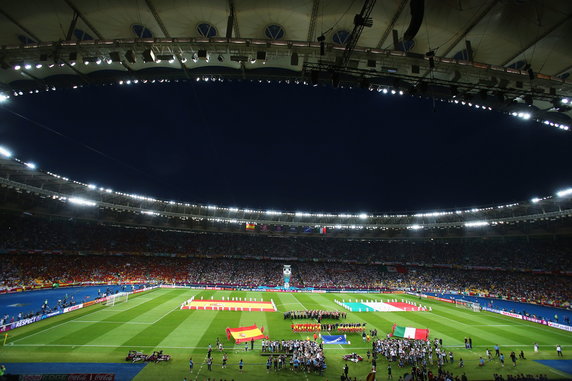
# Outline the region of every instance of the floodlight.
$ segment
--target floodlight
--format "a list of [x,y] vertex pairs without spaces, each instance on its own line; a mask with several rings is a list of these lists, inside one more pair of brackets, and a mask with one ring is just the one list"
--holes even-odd
[[121,58],[119,52],[115,51],[111,52],[110,51],[109,55],[112,62],[121,62]]
[[488,226],[490,222],[486,221],[469,221],[471,222],[467,222],[463,225],[466,227],[479,227]]
[[162,54],[156,56],[157,62],[163,61],[167,61],[170,63],[174,62],[174,55],[172,54]]
[[257,60],[263,61],[262,62],[264,65],[266,61],[266,51],[257,51],[256,56]]
[[564,98],[560,101],[564,104],[567,104],[571,101],[567,98]]
[[38,69],[42,67],[43,65],[40,63],[39,63],[34,66]]
[[203,60],[207,62],[209,61],[209,55],[207,51],[208,50],[198,50],[197,55],[197,59],[199,60]]
[[362,213],[357,216],[361,219],[365,219],[369,217],[368,216],[366,213]]
[[77,53],[75,52],[71,52],[68,57],[68,61],[70,62],[70,65],[74,66],[76,64],[77,58]]
[[422,225],[414,224],[415,225],[411,225],[407,227],[407,229],[414,230],[420,230],[424,228]]
[[21,65],[18,65],[18,64],[14,66],[14,70],[20,70],[21,69]]
[[25,63],[24,68],[28,70],[32,68],[32,65],[30,64],[26,64]]
[[9,98],[9,96],[2,94],[0,94],[0,103],[2,103],[6,102]]
[[535,197],[531,199],[532,204],[533,203],[537,203],[541,201],[541,199],[537,197]]
[[24,163],[28,168],[33,170],[36,169],[36,165],[33,163]]
[[125,53],[125,57],[126,59],[129,63],[134,64],[136,63],[136,58],[135,54],[133,50],[129,50]]
[[559,197],[563,197],[567,196],[572,195],[572,188],[568,188],[568,189],[563,190],[556,193],[557,196]]
[[12,153],[4,147],[0,146],[0,155],[4,156],[4,157],[8,158],[12,157]]
[[76,205],[85,206],[90,206],[92,207],[98,205],[93,201],[89,200],[78,197],[72,197],[68,199],[68,203],[69,202]]
[[98,187],[97,186],[93,184],[89,184],[87,185],[88,189],[90,189],[94,190]]
[[145,50],[144,50],[142,55],[143,57],[143,61],[146,63],[151,62],[155,62],[156,58],[154,53],[152,49],[147,49]]

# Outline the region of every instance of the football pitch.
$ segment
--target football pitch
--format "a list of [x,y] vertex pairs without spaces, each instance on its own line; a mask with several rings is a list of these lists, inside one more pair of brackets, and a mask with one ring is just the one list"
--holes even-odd
[[[455,363],[445,364],[444,369],[459,375],[465,373],[470,380],[493,380],[493,374],[545,374],[550,378],[572,378],[571,374],[541,364],[535,360],[557,360],[556,344],[562,345],[565,359],[572,357],[572,333],[487,312],[475,312],[449,304],[406,295],[370,294],[339,294],[251,292],[178,289],[158,289],[131,296],[129,301],[111,306],[96,305],[10,331],[6,343],[0,350],[0,360],[9,365],[15,363],[126,363],[125,358],[129,350],[138,350],[150,355],[156,349],[172,356],[172,361],[145,364],[134,380],[200,380],[213,379],[240,380],[263,379],[339,380],[345,362],[341,356],[355,352],[367,359],[359,363],[348,362],[350,377],[364,380],[372,368],[365,355],[371,344],[363,341],[360,334],[348,334],[349,345],[324,345],[327,369],[324,375],[301,373],[294,374],[288,367],[268,375],[265,364],[267,357],[261,355],[260,342],[255,343],[254,351],[245,351],[245,344],[236,344],[226,339],[225,328],[255,325],[264,328],[264,333],[274,340],[311,338],[312,333],[295,333],[291,331],[290,323],[312,323],[312,320],[284,320],[283,312],[290,310],[320,309],[346,311],[347,318],[339,321],[323,319],[322,323],[367,323],[366,330],[378,329],[380,338],[390,332],[393,324],[430,329],[430,338],[441,338],[446,349],[454,353]],[[181,304],[192,297],[196,299],[256,298],[275,302],[277,312],[180,309]],[[401,299],[431,307],[432,311],[366,312],[348,312],[335,303],[333,299],[390,299]],[[222,353],[213,349],[214,364],[211,372],[207,368],[205,361],[209,344],[214,348],[218,337],[228,355],[228,367],[221,368]],[[486,358],[485,351],[488,347],[492,352],[495,344],[499,345],[506,358],[504,369],[498,360],[487,361],[484,367],[478,367],[479,356]],[[382,357],[378,362],[378,379],[387,379],[387,361]],[[512,350],[518,354],[523,349],[527,360],[520,360],[514,368],[508,356]],[[410,371],[410,367],[400,368],[392,362],[393,378],[398,379],[401,374]],[[464,349],[464,338],[471,336],[473,344],[473,350]],[[188,364],[189,357],[193,358],[195,365],[191,373]],[[244,360],[244,371],[239,373],[238,362]],[[532,352],[535,341],[540,347],[539,353]],[[458,358],[463,358],[465,366],[459,369]],[[436,373],[438,368],[435,364],[431,369]]]

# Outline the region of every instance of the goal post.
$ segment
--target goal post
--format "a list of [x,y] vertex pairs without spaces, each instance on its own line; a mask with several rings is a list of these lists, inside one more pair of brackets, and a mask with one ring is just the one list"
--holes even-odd
[[480,312],[481,308],[479,304],[479,303],[466,300],[459,299],[455,299],[455,303],[456,307],[461,308],[463,308],[471,310],[474,312]]
[[113,306],[117,303],[127,302],[129,294],[125,292],[121,292],[121,293],[114,294],[109,296],[108,299],[103,302],[104,307],[105,306]]

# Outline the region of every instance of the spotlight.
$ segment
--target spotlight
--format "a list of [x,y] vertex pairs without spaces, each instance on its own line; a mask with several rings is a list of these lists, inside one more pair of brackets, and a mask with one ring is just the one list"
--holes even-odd
[[121,58],[119,52],[115,51],[114,52],[110,52],[109,55],[112,62],[120,62],[121,60]]
[[532,95],[528,94],[524,96],[524,100],[526,104],[530,106],[531,105],[533,104],[533,100]]
[[21,70],[21,65],[17,65],[19,64],[15,65],[14,66],[14,70]]
[[77,53],[75,52],[71,52],[68,57],[68,60],[72,66],[76,64],[77,58]]
[[203,60],[207,62],[209,61],[209,55],[207,51],[208,50],[198,50],[197,54],[197,58],[200,60]]
[[136,58],[135,54],[133,50],[129,50],[125,53],[125,57],[126,59],[129,63],[134,64],[136,63]]
[[264,65],[266,61],[266,52],[264,51],[257,51],[257,52],[256,56],[257,60],[263,61],[262,62]]
[[315,70],[312,70],[311,73],[311,82],[312,86],[316,87],[318,85],[319,81],[319,71]]
[[143,55],[142,53],[144,63],[155,62],[156,58],[154,53],[152,49],[147,49],[143,51]]
[[24,68],[28,70],[32,68],[32,65],[30,64],[26,64],[25,63]]
[[173,63],[174,61],[174,55],[172,54],[161,54],[163,55],[158,55],[156,56],[157,60],[157,62],[164,61],[168,61],[169,63]]

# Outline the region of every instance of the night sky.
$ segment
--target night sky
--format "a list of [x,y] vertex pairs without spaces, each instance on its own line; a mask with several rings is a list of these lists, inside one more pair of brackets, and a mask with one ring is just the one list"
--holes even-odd
[[295,211],[360,212],[388,212],[480,206],[526,200],[535,196],[543,196],[572,185],[571,157],[572,133],[490,111],[484,111],[438,102],[434,111],[432,100],[386,95],[359,89],[338,89],[297,85],[238,82],[189,82],[71,89],[12,98],[0,108],[0,143],[13,151],[16,158],[37,163],[38,167],[70,178],[120,191],[151,196],[163,199],[227,206]]

